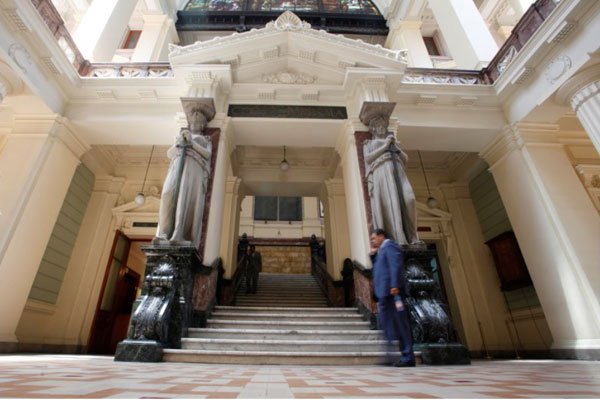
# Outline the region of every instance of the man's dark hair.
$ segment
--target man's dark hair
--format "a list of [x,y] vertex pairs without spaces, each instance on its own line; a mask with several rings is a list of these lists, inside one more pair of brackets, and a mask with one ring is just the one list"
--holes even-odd
[[250,249],[253,250],[255,250],[255,245],[250,245]]
[[389,238],[389,237],[386,231],[380,228],[376,229],[375,228],[374,234],[378,236],[384,236],[385,239]]

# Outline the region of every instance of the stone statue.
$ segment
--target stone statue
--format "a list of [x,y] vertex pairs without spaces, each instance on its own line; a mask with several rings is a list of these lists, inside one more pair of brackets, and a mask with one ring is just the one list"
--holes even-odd
[[370,140],[365,141],[363,146],[366,176],[368,183],[368,190],[372,213],[373,229],[385,229],[399,244],[413,244],[418,243],[416,216],[416,201],[414,193],[406,174],[404,167],[408,159],[406,153],[401,150],[393,134],[387,130],[389,118],[384,115],[376,115],[368,121],[369,130],[374,137]]
[[185,245],[199,247],[201,236],[203,214],[211,161],[212,145],[210,137],[202,135],[209,119],[214,115],[214,110],[204,102],[191,100],[183,101],[186,116],[189,124],[187,128],[182,128],[176,142],[166,153],[171,161],[163,187],[159,215],[159,222],[156,236],[153,240],[153,244]]

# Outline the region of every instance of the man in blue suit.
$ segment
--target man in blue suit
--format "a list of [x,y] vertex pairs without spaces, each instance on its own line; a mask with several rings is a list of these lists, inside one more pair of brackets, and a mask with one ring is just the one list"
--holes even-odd
[[378,228],[371,236],[371,257],[373,264],[373,281],[374,291],[378,304],[378,321],[388,343],[388,348],[392,348],[393,341],[398,340],[400,345],[401,359],[393,365],[399,367],[415,367],[415,361],[408,312],[405,302],[408,292],[406,278],[403,265],[403,254],[398,244],[389,238],[386,232]]

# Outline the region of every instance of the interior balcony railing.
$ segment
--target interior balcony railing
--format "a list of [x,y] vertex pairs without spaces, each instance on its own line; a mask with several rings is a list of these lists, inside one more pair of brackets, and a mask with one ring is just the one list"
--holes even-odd
[[[480,85],[493,84],[502,74],[527,42],[540,27],[560,2],[560,0],[537,0],[526,12],[514,28],[510,36],[487,67],[478,71],[472,70],[407,68],[403,82],[418,83]],[[152,77],[157,78],[173,76],[170,64],[166,62],[138,63],[91,63],[83,57],[66,28],[60,15],[50,0],[30,0],[74,67],[82,77],[110,78],[139,78]],[[275,14],[269,18],[275,18]]]

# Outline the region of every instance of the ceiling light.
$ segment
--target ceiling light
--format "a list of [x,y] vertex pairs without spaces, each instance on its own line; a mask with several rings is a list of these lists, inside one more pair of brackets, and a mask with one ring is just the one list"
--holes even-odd
[[137,193],[134,199],[135,203],[141,206],[145,203],[145,195],[144,190],[147,176],[151,162],[153,154],[154,149],[154,145],[152,145],[151,152],[147,166],[145,174],[141,191]]
[[283,159],[280,164],[280,169],[283,173],[284,172],[288,171],[290,166],[287,160],[286,159],[286,148],[287,147],[283,146]]

